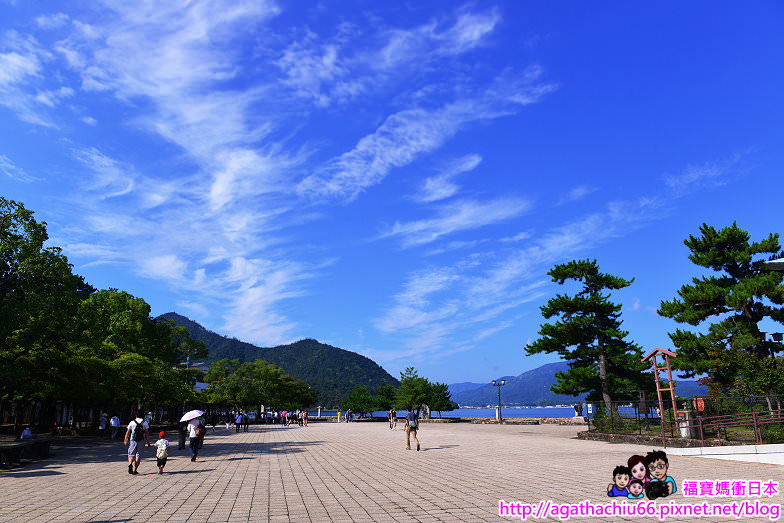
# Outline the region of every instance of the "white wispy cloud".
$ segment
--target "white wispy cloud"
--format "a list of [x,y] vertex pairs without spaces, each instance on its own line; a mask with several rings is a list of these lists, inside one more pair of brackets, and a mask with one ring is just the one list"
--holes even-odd
[[35,18],[35,22],[41,29],[53,29],[61,27],[65,25],[70,21],[70,17],[66,14],[62,13],[53,13],[55,14],[42,15]]
[[90,116],[86,116],[81,118],[82,122],[88,125],[93,126],[97,125],[97,120],[94,118]]
[[175,254],[168,254],[142,258],[139,270],[142,275],[147,277],[171,281],[181,280],[185,275],[187,268],[187,263]]
[[89,188],[93,191],[100,192],[99,198],[112,198],[130,193],[134,188],[135,184],[132,167],[126,164],[124,165],[112,158],[105,155],[95,148],[74,149],[73,153],[75,158],[92,171],[94,176]]
[[376,67],[387,69],[398,67],[402,63],[427,60],[437,57],[463,53],[480,45],[485,37],[491,33],[500,21],[500,13],[495,9],[482,12],[462,12],[452,24],[446,27],[443,22],[436,20],[412,29],[398,29],[390,30],[388,40],[384,46],[377,54]]
[[74,95],[75,91],[69,87],[61,87],[55,90],[39,91],[34,98],[39,102],[47,106],[52,107],[56,106],[63,99]]
[[7,156],[0,154],[0,172],[6,176],[19,181],[29,182],[34,180],[35,178],[29,175],[26,171],[14,164]]
[[351,59],[340,55],[343,50],[341,37],[325,43],[320,42],[316,34],[308,30],[304,38],[289,45],[275,63],[284,75],[283,83],[293,88],[295,95],[312,99],[317,106],[325,107],[336,101],[345,101],[360,93],[363,89],[363,80],[356,76],[356,68]]
[[474,170],[480,164],[482,159],[480,155],[476,154],[470,154],[455,160],[446,166],[438,175],[425,179],[418,192],[414,197],[415,200],[424,203],[446,199],[454,195],[459,191],[460,187],[451,180],[460,174]]
[[322,108],[355,100],[379,89],[389,89],[392,84],[405,91],[406,79],[421,74],[422,68],[481,47],[501,20],[498,9],[474,11],[461,7],[455,15],[433,19],[416,27],[381,27],[378,34],[369,35],[359,27],[346,23],[340,24],[334,35],[320,35],[309,29],[295,41],[287,45],[273,63],[283,73],[282,84],[292,90],[294,96],[311,100],[317,107]]
[[532,234],[529,232],[520,232],[513,236],[501,238],[499,241],[503,243],[514,243],[522,241],[531,238]]
[[[602,210],[552,228],[536,236],[526,232],[507,239],[518,239],[506,242],[510,247],[501,253],[487,254],[479,265],[474,262],[475,253],[452,265],[432,268],[423,276],[418,272],[404,282],[404,291],[392,297],[393,305],[385,309],[373,324],[383,333],[394,333],[404,339],[402,347],[381,355],[382,359],[410,358],[414,353],[430,360],[447,351],[471,350],[481,340],[511,325],[508,314],[533,301],[538,300],[550,294],[546,272],[553,264],[567,261],[614,238],[627,234],[661,216],[662,202],[656,199],[642,198],[635,200],[611,202]],[[524,239],[528,240],[523,247],[513,248],[514,244]],[[419,293],[409,290],[421,288],[426,299],[421,299]]]
[[4,106],[12,111],[23,121],[43,127],[55,127],[50,118],[42,112],[40,106],[42,102],[32,92],[37,84],[43,81],[44,64],[51,58],[51,54],[33,37],[28,35],[22,35],[15,31],[7,31],[0,42],[0,106]]
[[558,201],[558,205],[562,205],[568,203],[574,202],[580,200],[589,195],[599,190],[595,187],[585,185],[581,185],[573,188]]
[[681,196],[690,191],[700,186],[709,185],[718,186],[727,183],[727,178],[734,173],[741,158],[740,154],[735,154],[728,160],[707,162],[702,164],[687,166],[680,174],[666,177],[665,181],[668,187],[670,187],[677,196]]
[[519,78],[500,78],[482,96],[458,100],[434,109],[417,108],[404,110],[389,116],[375,132],[362,138],[353,149],[329,161],[314,174],[307,177],[299,185],[298,190],[300,194],[316,198],[320,197],[353,199],[366,189],[379,183],[394,168],[406,166],[422,155],[438,148],[467,124],[478,121],[493,119],[512,114],[522,105],[534,103],[547,93],[555,89],[555,85],[537,83],[542,73],[538,68],[532,68]]
[[482,202],[469,200],[456,201],[444,204],[438,208],[436,217],[408,222],[396,222],[389,230],[382,233],[379,238],[400,237],[403,247],[409,247],[429,243],[443,236],[460,231],[475,229],[505,221],[518,216],[530,209],[532,205],[530,201],[510,198],[504,198]]
[[[303,218],[285,218],[294,206],[285,172],[300,161],[299,152],[285,153],[280,145],[266,138],[277,123],[259,116],[258,106],[270,98],[270,83],[251,82],[252,87],[229,89],[226,82],[248,74],[238,68],[237,47],[230,45],[239,38],[252,33],[280,11],[275,3],[259,1],[197,1],[173,4],[106,2],[113,16],[71,21],[76,30],[54,46],[66,65],[81,77],[82,90],[112,94],[120,101],[138,108],[131,123],[179,146],[193,166],[191,174],[170,177],[164,172],[142,172],[128,160],[118,160],[93,147],[74,148],[74,156],[90,170],[81,183],[88,196],[75,203],[84,208],[84,225],[97,242],[123,240],[124,249],[119,260],[97,250],[92,254],[129,265],[139,274],[164,281],[183,296],[189,310],[204,312],[197,302],[213,310],[218,303],[227,305],[222,326],[226,332],[259,343],[284,342],[296,324],[279,311],[284,300],[303,294],[299,282],[309,276],[310,266],[288,261],[285,250],[277,252],[271,247],[286,240],[272,233]],[[97,123],[91,116],[81,120],[90,126]]]
[[437,248],[431,250],[426,253],[429,256],[441,254],[452,251],[471,249],[478,246],[478,245],[492,241],[492,238],[481,238],[481,239],[461,241],[452,241],[444,243]]

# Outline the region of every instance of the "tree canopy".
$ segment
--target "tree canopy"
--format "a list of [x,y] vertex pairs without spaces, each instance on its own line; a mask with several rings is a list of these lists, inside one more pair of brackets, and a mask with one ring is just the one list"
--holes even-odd
[[302,408],[312,405],[316,399],[316,393],[308,384],[283,373],[279,367],[261,360],[242,363],[237,359],[222,359],[212,363],[204,379],[210,384],[207,390],[207,395],[212,403],[237,408],[252,408],[260,410],[262,405],[267,408],[286,409]]
[[526,354],[557,353],[569,363],[569,371],[556,373],[557,382],[551,389],[554,393],[574,395],[587,392],[589,400],[601,400],[609,404],[620,397],[627,400],[635,391],[652,388],[650,375],[641,374],[647,366],[640,362],[642,350],[638,345],[625,339],[629,332],[621,330],[620,305],[610,301],[608,291],[622,289],[629,286],[633,281],[601,272],[596,260],[577,260],[557,265],[548,272],[553,281],[561,285],[570,280],[581,284],[581,290],[574,295],[558,294],[540,308],[545,319],[557,318],[556,322],[543,324],[539,332],[540,338],[525,347]]
[[778,354],[782,351],[782,344],[766,339],[759,324],[766,319],[784,323],[784,288],[781,273],[765,271],[763,264],[767,259],[782,256],[778,234],[770,234],[760,242],[752,242],[749,233],[734,224],[720,229],[704,224],[700,228],[700,236],[691,235],[683,242],[690,251],[689,258],[695,265],[710,270],[712,274],[696,277],[679,289],[677,298],[661,302],[659,314],[683,324],[704,327],[703,332],[678,329],[669,336],[678,350],[678,357],[672,360],[673,366],[688,376],[707,375],[715,390],[768,394],[784,392],[784,367]]
[[0,197],[0,358],[0,400],[12,400],[18,407],[35,400],[51,399],[88,402],[94,405],[134,405],[181,401],[192,396],[187,371],[178,368],[186,354],[205,355],[204,345],[191,340],[186,330],[150,316],[150,306],[142,299],[115,289],[97,291],[72,271],[71,265],[58,247],[47,247],[46,223],[36,221],[33,213],[21,204]]

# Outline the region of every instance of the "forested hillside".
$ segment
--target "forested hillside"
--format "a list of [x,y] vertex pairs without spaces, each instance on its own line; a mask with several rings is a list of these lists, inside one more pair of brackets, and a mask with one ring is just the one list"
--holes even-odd
[[226,358],[231,359],[238,359],[243,362],[260,359],[279,366],[288,374],[309,384],[317,391],[317,404],[327,408],[337,407],[345,396],[349,394],[357,384],[365,386],[372,391],[383,385],[398,385],[398,381],[373,361],[362,355],[319,342],[313,339],[304,339],[291,344],[272,347],[259,347],[252,344],[223,336],[208,330],[199,324],[180,314],[170,312],[160,316],[171,320],[187,329],[193,339],[203,342],[209,350],[208,363]]

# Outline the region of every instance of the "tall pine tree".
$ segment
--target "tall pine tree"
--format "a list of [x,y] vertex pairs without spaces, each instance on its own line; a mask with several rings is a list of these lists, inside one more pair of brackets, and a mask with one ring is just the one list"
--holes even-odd
[[699,237],[691,235],[684,242],[691,252],[689,259],[698,266],[712,270],[718,274],[692,278],[692,284],[683,285],[678,292],[678,298],[661,303],[658,314],[695,327],[709,321],[707,332],[695,332],[678,329],[669,335],[678,350],[678,358],[673,360],[673,365],[688,377],[707,373],[714,390],[732,390],[736,392],[770,394],[784,392],[784,368],[777,354],[782,348],[781,344],[766,340],[758,323],[767,318],[780,322],[784,321],[784,289],[783,274],[764,270],[763,263],[767,258],[780,256],[780,248],[778,234],[771,234],[761,242],[751,242],[749,233],[733,224],[720,230],[703,223]]
[[643,373],[647,368],[646,364],[641,363],[642,349],[634,343],[625,339],[629,332],[621,331],[620,306],[610,301],[607,291],[626,288],[634,281],[607,274],[601,273],[596,260],[578,260],[556,266],[548,272],[554,282],[563,285],[568,279],[582,283],[582,290],[573,296],[558,294],[541,308],[544,319],[559,318],[556,322],[542,325],[539,332],[541,337],[525,347],[527,354],[556,353],[569,362],[569,371],[556,373],[557,382],[551,389],[555,393],[575,395],[588,392],[588,400],[602,400],[609,406],[614,399],[630,399],[634,391],[651,389],[652,385],[651,375]]

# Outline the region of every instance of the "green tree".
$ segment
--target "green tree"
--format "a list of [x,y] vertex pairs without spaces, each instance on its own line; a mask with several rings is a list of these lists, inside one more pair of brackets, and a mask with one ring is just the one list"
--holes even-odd
[[673,367],[682,371],[686,377],[707,374],[715,388],[769,395],[783,390],[781,377],[784,373],[781,358],[777,357],[783,346],[765,339],[759,325],[764,319],[784,322],[784,288],[781,273],[764,271],[763,262],[768,258],[781,256],[778,234],[770,234],[760,242],[751,242],[750,234],[735,223],[719,230],[704,223],[700,228],[700,236],[691,235],[683,242],[690,251],[689,259],[696,265],[711,270],[714,274],[693,278],[691,284],[683,285],[678,291],[678,297],[670,301],[662,301],[658,314],[692,326],[708,326],[702,333],[678,329],[669,336],[678,350],[678,357],[672,360]]
[[240,359],[224,359],[226,358],[213,362],[210,366],[204,378],[205,382],[210,384],[207,390],[218,389],[231,376],[235,373],[241,364]]
[[444,383],[435,382],[429,384],[429,397],[427,401],[427,405],[431,411],[438,411],[441,418],[441,411],[449,411],[453,410],[457,407],[456,403],[451,400],[451,394],[448,389],[448,385]]
[[18,413],[32,400],[58,396],[65,397],[67,392],[77,390],[81,375],[80,355],[71,342],[76,336],[74,319],[80,302],[94,290],[83,278],[72,273],[72,267],[58,247],[43,247],[48,238],[45,222],[36,221],[32,212],[19,203],[0,197],[0,399],[14,402]]
[[418,412],[426,404],[430,398],[430,383],[426,378],[420,377],[414,367],[408,367],[400,372],[400,386],[397,391],[396,400],[396,404],[397,408],[410,410],[414,409]]
[[376,391],[378,405],[377,405],[380,410],[390,410],[394,406],[397,389],[394,385],[385,385],[379,387]]
[[344,398],[342,406],[343,409],[350,409],[355,412],[359,412],[362,417],[365,413],[374,411],[379,400],[371,394],[365,386],[355,386],[352,392]]
[[[105,374],[94,376],[91,381],[97,384],[99,389],[110,390],[111,403],[123,403],[136,409],[146,405],[154,406],[163,403],[177,403],[193,398],[193,386],[201,371],[184,367],[183,360],[192,355],[203,356],[207,354],[204,345],[191,339],[186,329],[175,326],[173,322],[152,318],[150,305],[144,300],[117,289],[99,290],[80,303],[79,312],[80,331],[78,341],[82,353],[87,359],[104,361],[109,367]],[[146,383],[139,384],[140,379]]]
[[145,300],[116,289],[109,289],[97,291],[82,303],[80,309],[83,324],[82,331],[82,342],[91,346],[104,357],[111,359],[126,353],[134,353],[175,365],[181,363],[188,357],[195,358],[206,356],[206,350],[203,343],[192,340],[184,327],[179,327],[169,320],[159,320],[151,316],[151,307]]
[[237,360],[222,359],[212,364],[204,379],[210,384],[207,391],[212,403],[230,405],[236,408],[251,407],[261,411],[261,405],[287,409],[300,408],[311,405],[315,400],[315,393],[309,385],[284,373],[279,367],[261,360],[251,362],[241,363]]
[[573,296],[558,294],[540,309],[545,319],[558,318],[556,322],[542,325],[539,332],[540,338],[525,347],[526,354],[556,353],[569,362],[569,371],[556,373],[557,382],[551,389],[555,393],[575,395],[588,392],[588,400],[602,400],[608,405],[620,396],[628,397],[634,391],[650,388],[650,376],[642,373],[648,367],[640,361],[642,354],[639,346],[625,339],[629,332],[621,330],[620,305],[611,302],[606,291],[622,289],[629,286],[633,281],[600,272],[599,266],[595,260],[577,260],[564,264],[557,265],[547,273],[555,283],[562,285],[568,280],[579,282],[583,288]]

